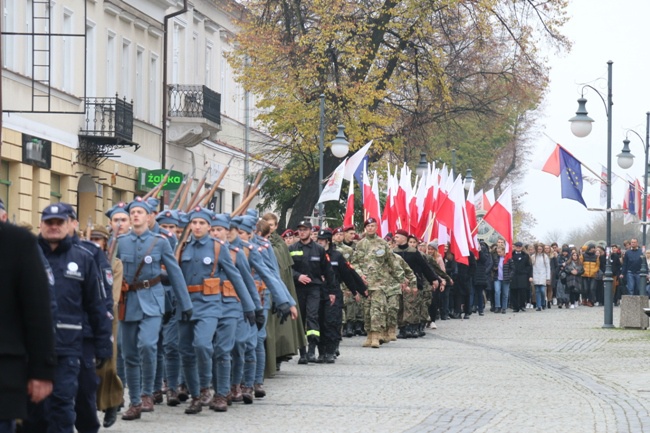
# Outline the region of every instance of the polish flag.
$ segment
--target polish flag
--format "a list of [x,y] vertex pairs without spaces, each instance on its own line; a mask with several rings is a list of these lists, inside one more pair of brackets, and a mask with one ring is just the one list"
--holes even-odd
[[364,220],[372,217],[378,222],[378,229],[377,234],[381,237],[381,229],[380,220],[381,222],[378,195],[378,189],[376,173],[373,179],[372,186],[369,180],[367,170],[367,166],[364,170],[363,179],[364,198],[363,202],[364,212]]
[[484,210],[483,203],[483,199],[484,193],[483,188],[476,193],[474,197],[475,202],[474,200],[475,209],[478,210]]
[[635,182],[635,190],[637,207],[637,211],[636,213],[640,221],[642,219],[643,212],[642,205],[643,187],[638,179],[636,179]]
[[346,211],[343,222],[343,225],[346,226],[354,225],[354,181],[350,179],[349,184],[349,190],[348,194],[346,207]]
[[453,184],[439,210],[438,215],[439,222],[446,227],[451,228],[451,236],[450,249],[458,263],[469,264],[468,258],[470,253],[469,246],[469,241],[467,237],[465,201],[463,183],[459,175]]
[[505,239],[506,243],[506,258],[510,258],[512,249],[513,239],[513,216],[512,205],[511,186],[509,185],[502,193],[488,212],[484,215],[483,220]]
[[468,235],[469,241],[470,249],[475,255],[478,259],[479,251],[480,247],[479,246],[477,221],[476,214],[474,188],[474,184],[472,181],[467,195],[466,206],[467,219],[469,231]]
[[490,190],[484,193],[483,194],[482,203],[484,212],[485,211],[489,211],[492,206],[495,202],[495,200],[494,189],[490,189]]

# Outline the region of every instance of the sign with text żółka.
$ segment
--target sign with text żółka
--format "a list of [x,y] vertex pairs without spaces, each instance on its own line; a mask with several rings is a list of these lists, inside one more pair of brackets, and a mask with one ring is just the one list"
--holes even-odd
[[[139,170],[138,183],[138,189],[141,191],[148,191],[156,187],[163,179],[168,170],[161,169],[157,170],[148,170],[140,168]],[[165,190],[175,190],[179,189],[184,177],[181,172],[172,170],[165,184],[162,189]]]

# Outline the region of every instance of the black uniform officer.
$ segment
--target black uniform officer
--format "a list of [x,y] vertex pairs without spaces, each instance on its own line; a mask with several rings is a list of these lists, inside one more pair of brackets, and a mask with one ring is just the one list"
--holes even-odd
[[69,218],[64,206],[55,204],[44,208],[40,229],[39,244],[52,270],[57,307],[56,332],[56,349],[58,361],[55,376],[53,392],[43,403],[33,409],[24,425],[24,432],[42,431],[45,424],[47,431],[53,433],[74,431],[75,415],[75,398],[77,394],[82,349],[84,313],[87,314],[93,337],[95,361],[99,365],[112,356],[111,323],[107,316],[99,276],[91,254],[72,241],[68,234]]
[[321,337],[319,344],[319,355],[318,362],[334,363],[337,355],[338,345],[341,339],[343,296],[340,286],[341,282],[345,283],[354,297],[361,293],[364,297],[368,296],[367,288],[361,277],[356,272],[332,242],[332,231],[328,229],[318,231],[317,242],[325,249],[327,257],[333,270],[335,278],[335,291],[334,295],[322,291],[321,296],[320,315]]
[[320,339],[319,310],[321,295],[321,290],[328,295],[336,295],[335,278],[330,264],[326,257],[325,250],[310,239],[312,224],[308,221],[301,221],[297,227],[299,240],[289,247],[290,256],[293,260],[292,271],[298,297],[298,301],[305,327],[309,348],[307,353],[304,347],[300,348],[300,355],[299,364],[307,364],[307,362],[316,362],[315,349]]

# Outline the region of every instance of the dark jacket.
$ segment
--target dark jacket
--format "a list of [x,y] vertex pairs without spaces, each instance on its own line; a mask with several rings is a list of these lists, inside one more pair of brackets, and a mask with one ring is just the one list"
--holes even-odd
[[4,223],[0,223],[0,331],[0,404],[0,419],[26,418],[27,384],[29,379],[53,380],[56,361],[56,355],[54,349],[54,335],[48,279],[38,248],[35,237],[26,230]]
[[59,356],[82,356],[82,338],[84,313],[88,315],[89,322],[92,329],[96,358],[107,359],[112,357],[112,323],[107,314],[105,300],[102,296],[98,272],[92,257],[88,251],[73,243],[69,237],[64,238],[58,245],[57,249],[52,250],[48,242],[39,236],[39,244],[52,270],[58,310],[56,324],[56,351]]
[[621,273],[622,268],[621,257],[619,253],[611,253],[610,256],[611,265],[612,269],[612,275],[615,276],[619,276]]
[[473,281],[475,287],[480,287],[485,288],[489,286],[490,280],[490,276],[492,269],[492,258],[487,245],[483,242],[481,242],[481,249],[478,257],[476,260],[476,270]]
[[634,249],[628,249],[623,257],[622,268],[621,273],[625,276],[627,276],[627,272],[631,272],[635,274],[640,273],[641,266],[641,262],[644,258],[641,248]]
[[414,273],[416,277],[418,290],[423,290],[425,278],[429,283],[429,285],[435,281],[438,281],[439,278],[434,271],[429,265],[426,260],[420,252],[409,247],[406,243],[405,245],[396,247],[393,251],[394,253],[399,255],[403,258]]
[[529,255],[523,251],[519,252],[515,251],[512,254],[512,262],[510,270],[511,271],[510,288],[513,289],[526,289],[530,287],[530,283],[529,278],[532,278],[533,269]]
[[[315,242],[310,240],[306,245],[299,241],[293,244],[289,248],[289,253],[293,260],[292,271],[294,279],[295,287],[299,290],[304,287],[320,287],[323,292],[330,294],[336,294],[335,278],[330,264],[326,257],[325,249]],[[310,284],[305,285],[297,280],[302,274],[307,275],[311,280]]]
[[360,294],[367,294],[367,287],[359,275],[332,242],[330,243],[330,247],[326,252],[335,276],[337,290],[340,290],[340,284],[344,283],[353,295]]

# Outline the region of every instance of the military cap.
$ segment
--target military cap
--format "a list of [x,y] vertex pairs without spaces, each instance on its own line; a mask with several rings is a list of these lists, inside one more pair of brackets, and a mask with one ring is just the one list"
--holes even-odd
[[150,197],[145,200],[151,209],[151,212],[157,212],[160,202],[159,200],[153,197]]
[[336,234],[343,233],[343,227],[338,227],[333,230],[333,234]]
[[331,240],[332,238],[332,232],[331,230],[326,228],[326,229],[321,230],[318,232],[317,239],[324,239]]
[[258,218],[256,216],[246,215],[241,217],[241,221],[239,224],[239,229],[244,231],[248,233],[252,233],[255,229],[257,222]]
[[375,218],[371,217],[364,221],[364,227],[365,227],[370,224],[375,223],[377,223],[377,220]]
[[185,228],[188,224],[189,223],[188,214],[184,212],[179,210],[178,212],[177,210],[178,220],[178,227],[183,228]]
[[119,202],[105,212],[105,215],[110,219],[111,219],[113,215],[119,213],[123,213],[127,215],[129,214],[127,210],[127,204],[123,202]]
[[355,230],[355,229],[354,225],[345,225],[347,226],[343,226],[343,231],[346,232],[351,230]]
[[230,218],[229,214],[221,213],[223,214],[214,214],[212,215],[210,220],[209,220],[212,227],[218,226],[221,227],[228,229],[230,228],[230,222],[231,218]]
[[314,225],[311,230],[313,231],[311,232],[319,232],[321,228],[319,225]]
[[104,227],[100,225],[98,226],[92,227],[90,236],[91,238],[96,237],[101,237],[105,239],[109,239],[109,234],[105,227]]
[[191,210],[188,215],[188,222],[198,218],[204,219],[206,222],[211,223],[213,214],[209,209],[200,207],[201,206],[197,206]]
[[148,212],[148,214],[152,212],[151,208],[147,202],[140,197],[138,196],[132,201],[127,205],[126,210],[130,213],[131,210],[137,207],[140,207],[144,209],[147,214]]
[[294,232],[290,229],[286,229],[281,235],[282,238],[285,238],[290,236],[294,236]]
[[176,210],[165,210],[157,215],[156,217],[156,221],[160,224],[169,224],[178,225],[178,214]]
[[69,215],[64,207],[59,203],[55,203],[57,204],[52,204],[46,207],[42,212],[41,221],[45,221],[55,219],[67,220]]
[[296,227],[298,228],[303,227],[310,229],[312,229],[312,224],[311,222],[307,220],[303,220],[298,223]]
[[251,216],[257,218],[258,216],[258,212],[257,210],[252,208],[248,208],[246,212],[246,215]]
[[409,237],[409,233],[405,230],[403,229],[399,229],[394,233],[396,234],[403,235],[401,236]]
[[438,241],[439,240],[435,239],[428,243],[428,246],[432,247],[437,249],[439,245]]
[[523,243],[519,241],[518,241],[513,244],[513,245],[517,247],[523,247]]
[[231,228],[239,229],[241,224],[243,220],[243,216],[234,216],[236,217],[231,217],[230,222],[230,228],[233,229]]

